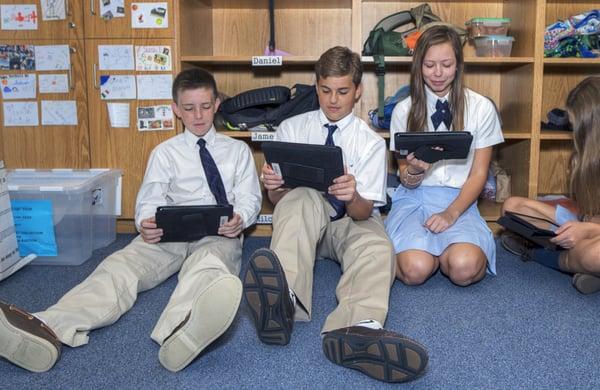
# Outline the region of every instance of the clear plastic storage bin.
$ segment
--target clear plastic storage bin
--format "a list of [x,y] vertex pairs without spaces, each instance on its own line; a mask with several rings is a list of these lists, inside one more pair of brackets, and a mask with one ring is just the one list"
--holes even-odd
[[507,35],[511,20],[510,18],[474,18],[469,21],[465,22],[465,24],[469,33],[469,37],[473,39],[474,38],[482,36],[495,35]]
[[39,170],[33,169],[8,169],[8,187],[11,200],[49,200],[52,205],[52,214],[57,251],[57,256],[42,256],[35,259],[31,264],[62,265],[80,265],[90,258],[93,250],[108,245],[116,239],[116,216],[121,214],[121,171],[113,169],[72,170],[68,169]]
[[514,37],[508,36],[483,36],[475,39],[476,57],[506,57],[510,56],[514,39]]

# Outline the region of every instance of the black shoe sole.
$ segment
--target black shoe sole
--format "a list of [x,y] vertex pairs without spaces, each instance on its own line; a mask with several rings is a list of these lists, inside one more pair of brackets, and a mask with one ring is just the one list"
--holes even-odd
[[332,362],[343,367],[357,370],[377,380],[395,383],[413,381],[425,373],[428,362],[428,354],[424,347],[410,339],[398,337],[378,337],[342,334],[337,334],[333,331],[325,334],[323,341],[323,350],[326,357]]
[[259,249],[251,257],[243,282],[245,299],[251,310],[258,336],[263,343],[277,345],[287,345],[291,338],[293,319],[286,314],[284,300],[289,292],[284,272],[274,253],[269,250]]

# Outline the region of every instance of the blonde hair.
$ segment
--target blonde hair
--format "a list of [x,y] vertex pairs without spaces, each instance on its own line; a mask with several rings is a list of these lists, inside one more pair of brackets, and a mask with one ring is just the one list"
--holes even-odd
[[581,216],[592,217],[600,215],[600,199],[598,191],[600,184],[600,76],[592,76],[581,81],[569,94],[566,101],[566,105],[573,128],[574,152],[572,160],[572,169],[570,187],[572,197],[576,200]]
[[465,95],[463,75],[464,71],[464,60],[462,47],[462,43],[458,34],[452,28],[442,25],[438,25],[429,28],[419,37],[413,57],[410,80],[411,102],[411,107],[408,118],[407,125],[407,130],[417,132],[426,131],[427,127],[427,106],[425,86],[422,70],[424,58],[428,50],[433,46],[446,43],[451,43],[456,60],[456,74],[451,86],[449,101],[450,108],[453,115],[451,130],[463,130],[463,123],[465,103]]

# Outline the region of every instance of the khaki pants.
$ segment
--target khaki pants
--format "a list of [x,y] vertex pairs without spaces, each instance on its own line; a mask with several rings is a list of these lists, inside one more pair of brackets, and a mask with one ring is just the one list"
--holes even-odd
[[328,213],[334,209],[318,191],[307,188],[296,188],[284,196],[276,206],[273,217],[273,233],[271,248],[280,259],[289,285],[296,295],[298,302],[295,320],[310,320],[311,316],[314,262],[317,256],[330,258],[341,264],[342,274],[336,289],[337,307],[327,318],[322,330],[324,332],[352,325],[362,320],[372,319],[384,324],[387,315],[390,289],[395,276],[395,265],[393,248],[387,237],[380,217],[376,216],[363,221],[355,221],[348,216],[331,223]]
[[139,235],[125,248],[111,255],[101,262],[92,274],[62,297],[56,304],[45,311],[34,314],[41,319],[55,332],[62,343],[75,347],[87,344],[89,331],[114,323],[133,306],[139,292],[151,289],[164,281],[179,270],[178,282],[150,337],[160,345],[184,319],[190,311],[194,300],[213,279],[226,274],[238,275],[240,270],[242,249],[241,240],[217,236],[206,237],[198,241],[187,243],[146,244]]

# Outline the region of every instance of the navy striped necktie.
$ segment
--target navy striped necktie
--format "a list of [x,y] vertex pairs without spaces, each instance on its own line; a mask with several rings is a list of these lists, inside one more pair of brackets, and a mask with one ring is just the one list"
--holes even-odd
[[210,153],[206,147],[206,141],[201,138],[196,142],[199,146],[199,151],[200,157],[207,181],[211,191],[218,205],[225,205],[229,204],[223,182],[220,173],[216,164]]
[[[334,209],[337,215],[331,217],[331,221],[337,220],[341,218],[345,215],[346,211],[345,202],[339,200],[334,196],[326,192],[325,196]],[[335,146],[333,139],[334,132],[338,129],[338,125],[332,125],[326,124],[323,126],[327,128],[328,132],[327,138],[325,144],[327,146]]]

